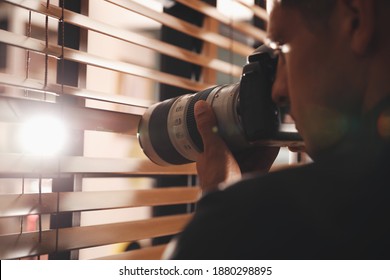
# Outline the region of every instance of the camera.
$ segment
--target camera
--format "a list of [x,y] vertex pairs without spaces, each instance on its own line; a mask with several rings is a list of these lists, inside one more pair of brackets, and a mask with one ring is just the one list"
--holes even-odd
[[210,104],[217,118],[217,131],[232,152],[238,152],[256,146],[302,146],[303,142],[294,125],[283,123],[283,109],[278,107],[272,100],[271,93],[276,71],[277,57],[269,47],[263,45],[258,48],[248,57],[239,82],[234,84],[218,85],[193,94],[187,94],[157,103],[146,110],[141,119],[138,129],[138,137],[141,147],[146,155],[155,163],[159,165],[176,165],[189,163],[195,161],[198,154],[203,151],[203,145],[201,137],[197,129],[194,113],[195,103],[200,100],[204,100]]

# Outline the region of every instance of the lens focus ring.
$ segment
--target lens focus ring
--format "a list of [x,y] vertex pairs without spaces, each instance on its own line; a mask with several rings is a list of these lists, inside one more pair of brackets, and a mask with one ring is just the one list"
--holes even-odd
[[189,135],[196,147],[199,151],[203,152],[203,142],[201,136],[198,131],[195,118],[194,111],[194,107],[196,102],[200,100],[204,100],[204,101],[208,98],[209,94],[217,87],[212,87],[198,93],[194,95],[189,103],[187,113],[186,123],[187,125]]
[[149,125],[148,129],[150,134],[150,141],[154,150],[159,157],[164,161],[170,164],[183,164],[191,162],[191,161],[182,156],[173,145],[169,136],[169,127],[167,127],[168,121],[168,115],[173,103],[174,103],[177,98],[173,99],[170,99],[163,102],[156,107],[153,111],[150,118]]

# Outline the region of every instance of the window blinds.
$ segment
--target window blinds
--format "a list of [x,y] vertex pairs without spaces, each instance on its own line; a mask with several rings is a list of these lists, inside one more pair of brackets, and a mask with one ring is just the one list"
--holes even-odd
[[[232,57],[237,56],[244,58],[253,51],[252,42],[264,40],[265,32],[246,21],[236,20],[223,14],[215,7],[201,1],[180,0],[176,1],[134,1],[129,0],[61,1],[11,0],[0,2],[0,20],[5,23],[0,30],[1,57],[0,72],[0,229],[0,259],[38,258],[61,258],[63,252],[69,253],[66,258],[129,259],[159,259],[166,245],[153,245],[152,238],[179,233],[191,217],[191,212],[154,218],[149,208],[156,206],[194,204],[201,195],[199,188],[193,185],[158,188],[155,178],[181,175],[196,176],[194,164],[164,167],[156,166],[143,155],[136,138],[138,122],[145,109],[157,101],[159,83],[184,89],[182,93],[199,91],[219,82],[217,74],[226,75],[230,80],[238,80],[244,60],[233,61]],[[19,146],[20,132],[29,121],[42,114],[47,118],[55,116],[66,124],[68,146],[55,155],[44,155],[25,150]],[[201,80],[186,78],[159,71],[158,58],[161,54],[202,67]],[[160,40],[157,36],[160,26],[166,26],[203,41],[203,51],[199,53]],[[204,25],[200,27],[163,12],[161,2],[167,5],[183,5],[204,15]],[[246,1],[232,1],[251,14],[266,21],[267,15],[263,9]],[[24,136],[23,141],[32,143],[36,135],[45,133],[36,129],[31,136]],[[125,247],[134,243],[140,244],[137,250],[126,251]],[[80,9],[73,9],[69,2],[77,2]],[[221,25],[227,26],[228,32],[222,32]],[[220,52],[229,52],[222,58]],[[77,30],[70,36],[69,30]],[[233,36],[233,31],[242,35]]]

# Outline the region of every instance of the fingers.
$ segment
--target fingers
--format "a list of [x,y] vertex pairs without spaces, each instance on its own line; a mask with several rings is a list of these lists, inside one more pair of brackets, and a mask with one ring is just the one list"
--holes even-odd
[[292,147],[288,147],[289,151],[292,152],[305,152],[305,146],[294,146]]
[[195,117],[197,124],[198,130],[202,138],[204,145],[204,151],[197,156],[197,168],[201,189],[206,192],[217,190],[221,183],[225,183],[239,178],[241,174],[238,166],[232,154],[222,139],[217,132],[217,121],[214,113],[210,105],[209,105],[204,101],[198,101],[195,105]]
[[197,125],[198,130],[206,147],[209,142],[215,144],[221,142],[221,140],[217,132],[218,132],[217,121],[214,113],[210,105],[206,101],[201,100],[196,103],[194,109],[195,117]]

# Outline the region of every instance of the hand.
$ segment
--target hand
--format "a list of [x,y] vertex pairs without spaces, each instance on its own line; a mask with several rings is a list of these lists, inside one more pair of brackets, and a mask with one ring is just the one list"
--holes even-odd
[[222,139],[217,133],[217,121],[214,113],[209,105],[204,101],[198,101],[195,105],[194,111],[198,130],[202,138],[204,146],[204,151],[198,156],[196,164],[201,187],[203,191],[207,192],[217,190],[221,183],[226,183],[233,180],[237,180],[241,178],[241,174],[240,169],[234,157]]
[[268,172],[278,153],[279,148],[257,147],[238,153],[233,154],[222,139],[217,133],[217,121],[211,107],[204,101],[198,101],[195,105],[195,114],[198,130],[202,137],[204,148],[204,152],[199,155],[197,161],[197,169],[200,181],[201,187],[203,191],[210,191],[217,190],[222,183],[227,183],[241,178],[241,173],[253,172],[264,173]]

